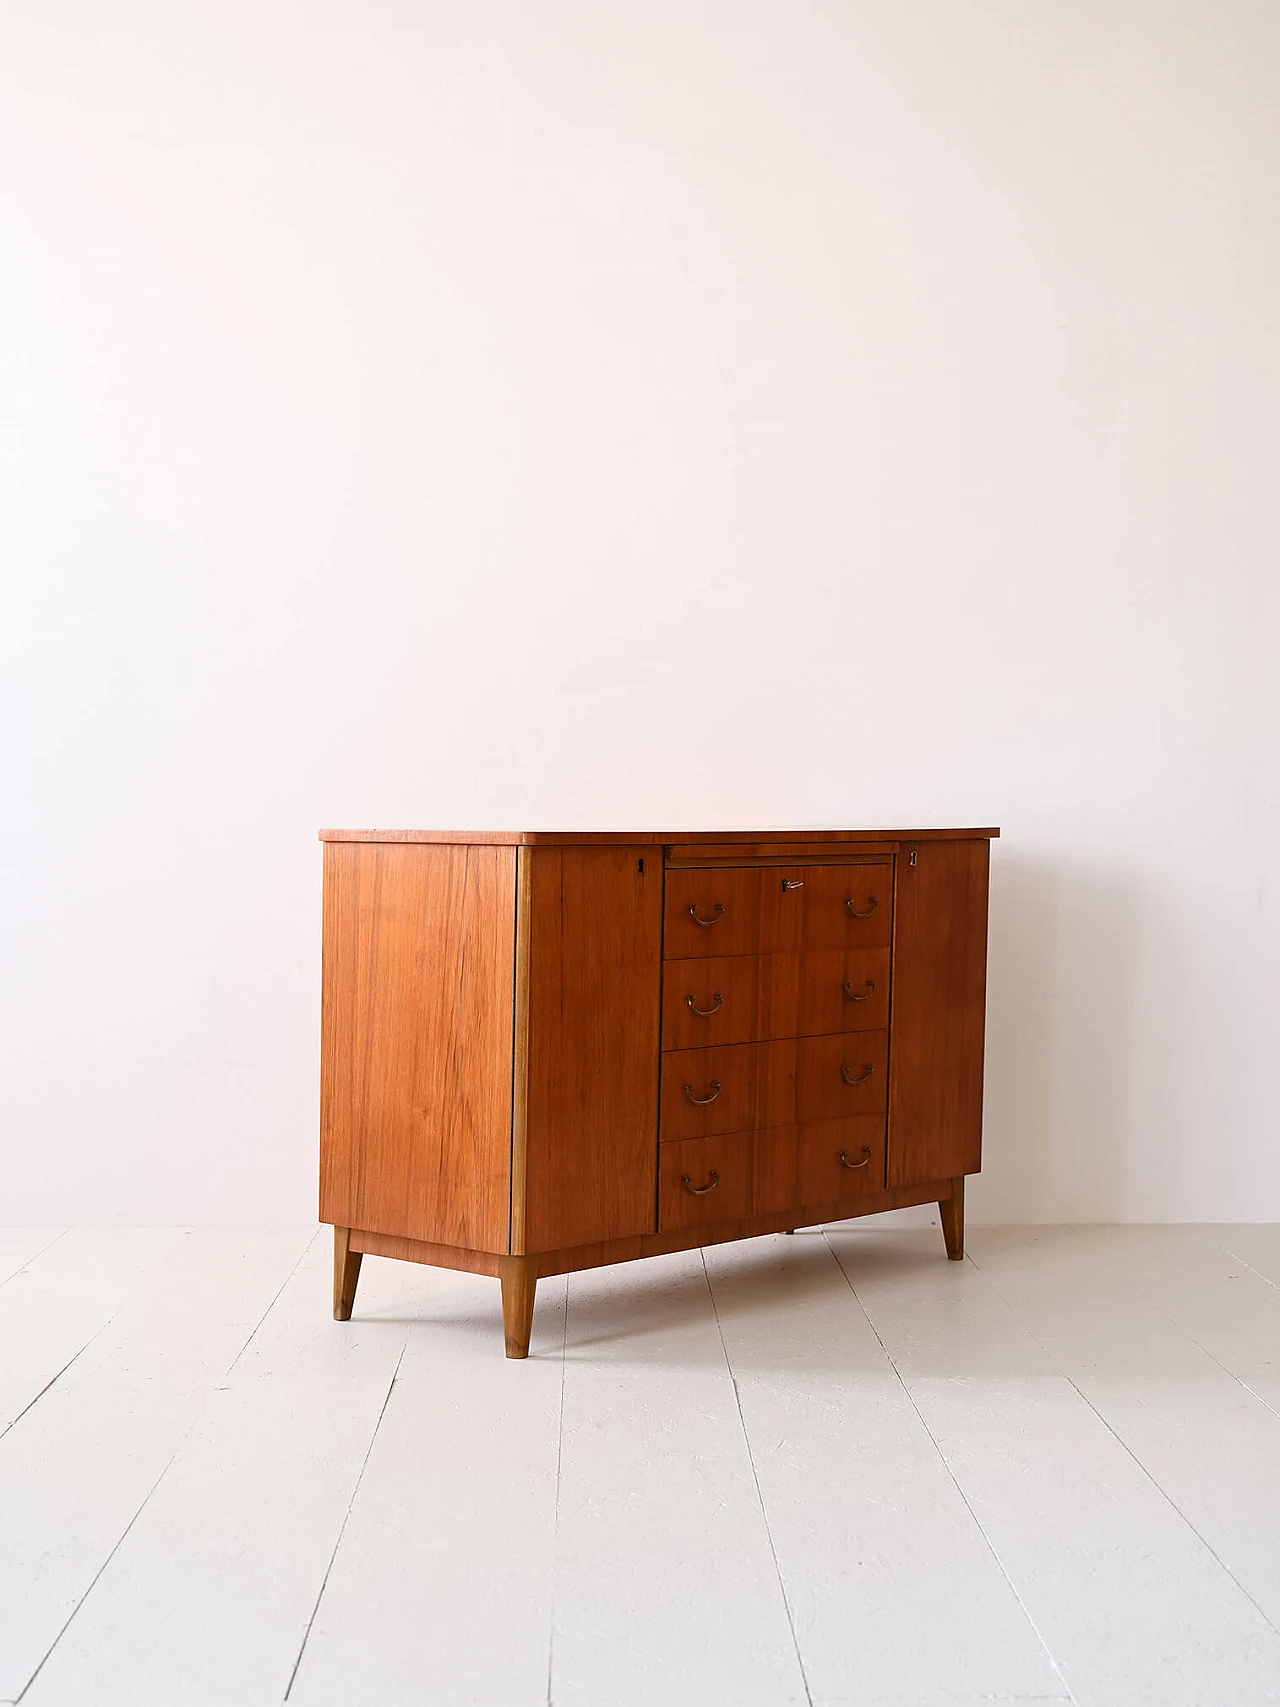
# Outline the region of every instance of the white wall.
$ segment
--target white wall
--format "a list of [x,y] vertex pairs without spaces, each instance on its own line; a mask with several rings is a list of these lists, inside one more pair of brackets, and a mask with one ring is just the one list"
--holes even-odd
[[788,826],[1002,823],[994,867],[986,1171],[972,1204],[982,1218],[1280,1218],[1276,733],[1280,9],[1261,0],[819,0],[294,0],[6,0],[0,18],[0,552],[4,567],[4,1220],[251,1220],[314,1214],[320,825]]

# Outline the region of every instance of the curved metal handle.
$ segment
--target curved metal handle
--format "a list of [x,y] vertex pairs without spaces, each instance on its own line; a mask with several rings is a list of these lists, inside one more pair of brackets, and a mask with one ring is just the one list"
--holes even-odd
[[688,907],[687,911],[694,923],[705,928],[709,928],[719,922],[726,910],[723,903],[714,903],[714,916],[710,918],[703,918],[699,916],[696,910],[697,903],[691,903]]
[[709,1173],[709,1184],[697,1188],[693,1185],[691,1176],[687,1174],[681,1176],[681,1181],[685,1188],[693,1195],[704,1195],[713,1190],[720,1180],[720,1176],[717,1170],[711,1169]]
[[709,1017],[718,1011],[723,1004],[724,997],[717,991],[712,997],[713,1005],[706,1009],[700,1009],[695,1004],[695,997],[691,994],[686,996],[685,1002],[692,1012],[699,1017]]
[[867,1082],[872,1075],[874,1068],[874,1063],[865,1063],[863,1072],[857,1077],[851,1076],[848,1068],[842,1065],[841,1070],[842,1078],[847,1085],[855,1086]]
[[804,880],[788,880],[784,878],[782,881],[782,889],[784,892],[798,889],[804,887]]
[[874,980],[867,980],[865,993],[861,994],[855,993],[851,982],[846,980],[843,986],[846,997],[852,1001],[864,1001],[870,999],[876,989],[876,984]]
[[871,1147],[864,1145],[862,1149],[862,1159],[857,1162],[849,1162],[847,1151],[843,1150],[839,1151],[839,1159],[843,1167],[850,1170],[857,1170],[867,1166],[873,1154]]
[[849,916],[853,918],[866,918],[871,916],[879,906],[878,896],[869,896],[869,905],[865,911],[860,911],[855,908],[852,898],[846,898],[845,905]]
[[687,1099],[696,1106],[707,1106],[717,1098],[721,1091],[721,1085],[719,1081],[712,1080],[710,1094],[705,1097],[699,1097],[694,1094],[693,1085],[686,1083],[683,1087]]

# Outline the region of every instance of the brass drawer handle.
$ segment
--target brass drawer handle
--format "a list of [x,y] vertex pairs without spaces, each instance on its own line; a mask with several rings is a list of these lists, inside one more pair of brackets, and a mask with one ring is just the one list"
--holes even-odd
[[851,1076],[848,1067],[842,1065],[841,1074],[844,1081],[847,1085],[854,1086],[867,1082],[872,1075],[874,1068],[874,1063],[866,1063],[860,1076],[856,1077]]
[[869,905],[865,911],[856,910],[852,898],[846,898],[845,904],[849,916],[853,918],[866,918],[871,916],[877,908],[879,903],[877,896],[869,896]]
[[875,981],[871,980],[866,981],[865,993],[861,994],[855,993],[851,982],[846,980],[843,986],[846,997],[852,1001],[866,1001],[875,993],[876,987]]
[[686,1083],[683,1087],[687,1099],[696,1106],[707,1106],[717,1098],[721,1091],[721,1083],[712,1079],[710,1093],[707,1097],[698,1097],[695,1093],[691,1084]]
[[682,1176],[682,1184],[692,1195],[704,1195],[713,1190],[720,1180],[720,1176],[717,1170],[711,1169],[709,1173],[709,1181],[707,1185],[699,1187],[693,1185],[691,1176],[687,1174]]
[[699,1017],[709,1017],[718,1011],[723,1004],[724,999],[721,993],[717,992],[712,996],[713,1006],[706,1009],[701,1009],[696,1006],[695,999],[692,994],[686,996],[685,1000],[687,1005],[693,1013]]
[[857,1162],[849,1162],[846,1150],[839,1151],[839,1159],[843,1167],[850,1170],[856,1170],[866,1167],[872,1157],[873,1152],[870,1146],[864,1145],[862,1149],[862,1159]]
[[719,922],[724,915],[726,910],[723,903],[716,903],[714,907],[714,916],[710,918],[703,918],[698,915],[696,908],[697,904],[692,902],[687,910],[694,923],[705,928],[709,928]]

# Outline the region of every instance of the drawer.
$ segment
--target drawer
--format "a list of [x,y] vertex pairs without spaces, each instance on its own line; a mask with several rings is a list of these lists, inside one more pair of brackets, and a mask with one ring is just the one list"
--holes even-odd
[[797,1189],[799,1207],[838,1204],[885,1190],[885,1116],[881,1113],[807,1124],[799,1129]]
[[756,1125],[757,1047],[754,1043],[671,1052],[662,1056],[660,1134],[663,1142],[723,1133],[749,1131]]
[[660,1147],[659,1180],[659,1231],[668,1232],[749,1216],[752,1212],[753,1135],[749,1132],[663,1143]]
[[888,1032],[881,1030],[792,1039],[759,1045],[757,1120],[759,1127],[799,1125],[866,1114],[883,1113],[887,1107]]
[[888,1028],[889,949],[880,948],[730,957],[668,963],[663,974],[663,1050],[680,1050],[714,1045]]
[[858,947],[889,946],[891,932],[892,864],[884,863],[775,865],[751,868],[680,869],[666,873],[664,933],[664,957],[669,960]]

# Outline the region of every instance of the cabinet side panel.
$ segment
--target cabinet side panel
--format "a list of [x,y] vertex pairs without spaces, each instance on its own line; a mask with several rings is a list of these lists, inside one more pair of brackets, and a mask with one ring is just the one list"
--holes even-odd
[[656,1228],[663,870],[652,848],[529,849],[528,1070],[526,1120],[525,1250],[533,1252],[651,1232]]
[[415,844],[325,844],[320,1218],[338,1225],[475,1250],[505,1252],[508,1247],[512,1088],[515,868],[514,848]]
[[887,1181],[889,1188],[979,1171],[981,1150],[989,852],[986,840],[920,843],[910,864],[912,849],[904,845],[897,858],[894,930]]

